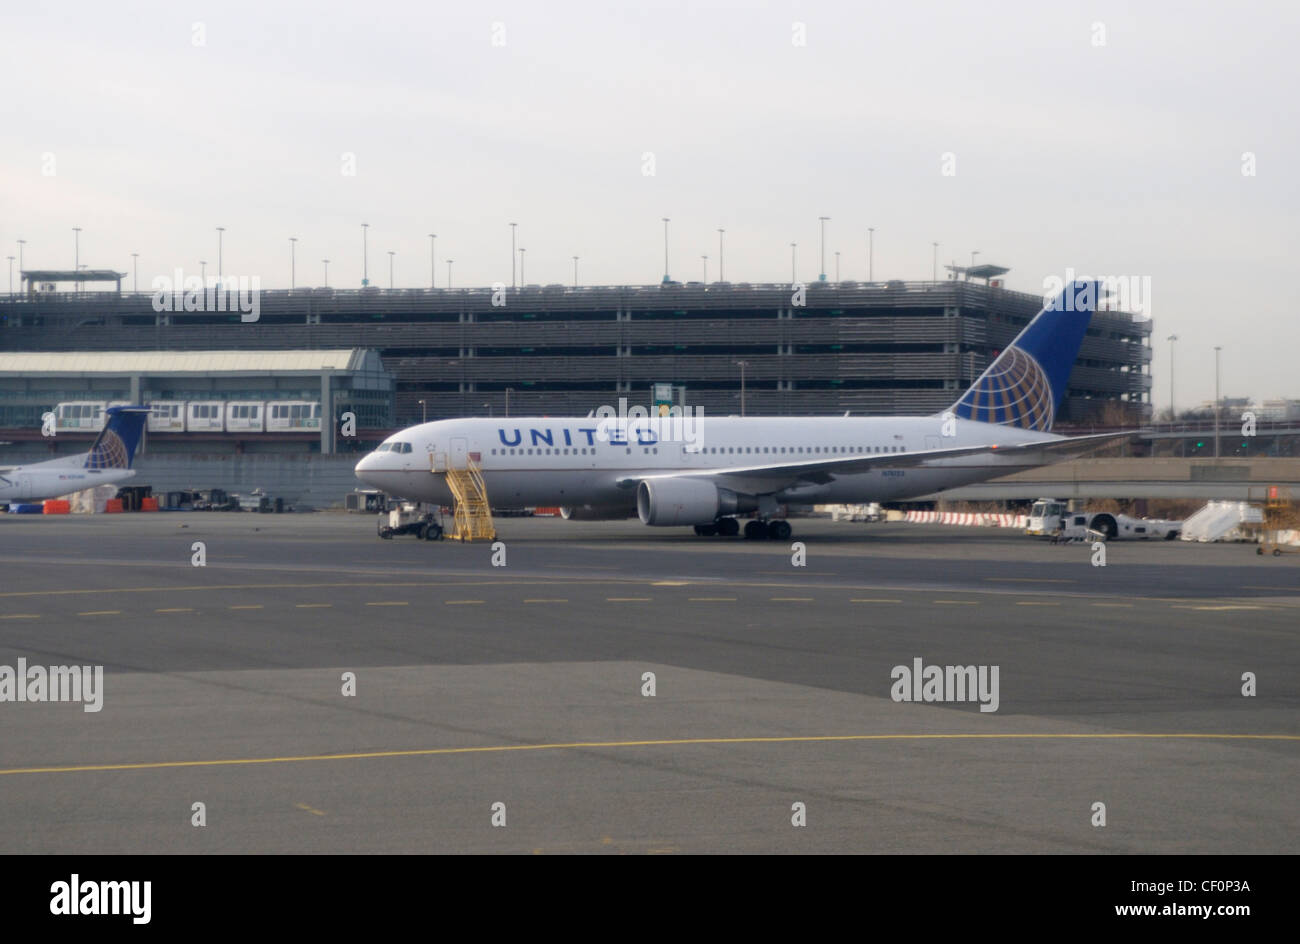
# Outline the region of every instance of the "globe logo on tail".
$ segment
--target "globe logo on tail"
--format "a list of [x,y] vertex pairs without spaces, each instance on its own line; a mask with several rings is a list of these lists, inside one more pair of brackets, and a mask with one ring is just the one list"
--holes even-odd
[[1054,399],[1046,373],[1033,356],[1012,345],[995,361],[958,403],[957,415],[980,422],[1012,426],[1045,432],[1050,430],[1054,419]]
[[104,431],[100,439],[89,453],[86,460],[85,469],[124,469],[128,467],[129,460],[128,451],[125,444],[119,434],[111,428]]

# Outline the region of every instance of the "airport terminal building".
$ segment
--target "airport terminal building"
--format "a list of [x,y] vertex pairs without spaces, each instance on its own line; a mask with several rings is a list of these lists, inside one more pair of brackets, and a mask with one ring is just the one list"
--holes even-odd
[[[1043,305],[1041,297],[971,280],[927,282],[811,282],[800,292],[787,285],[671,283],[643,286],[428,289],[306,289],[261,292],[258,320],[247,322],[234,310],[157,311],[149,293],[32,293],[0,300],[0,352],[294,352],[362,349],[372,351],[393,382],[391,413],[371,409],[361,425],[374,432],[438,418],[473,415],[583,415],[603,404],[648,403],[653,384],[673,384],[677,399],[714,415],[929,414],[951,405]],[[1059,419],[1064,423],[1093,423],[1117,403],[1135,420],[1149,417],[1151,322],[1107,309],[1093,316]],[[30,422],[13,397],[26,396],[23,408],[37,405],[8,381],[0,390],[0,427]]]

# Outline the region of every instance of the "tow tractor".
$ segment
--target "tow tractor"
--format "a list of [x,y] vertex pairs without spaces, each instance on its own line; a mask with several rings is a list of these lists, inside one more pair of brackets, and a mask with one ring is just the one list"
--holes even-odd
[[420,503],[402,502],[395,507],[379,514],[377,525],[378,536],[383,539],[390,539],[396,535],[414,534],[420,540],[441,540],[444,535],[444,529],[439,516]]

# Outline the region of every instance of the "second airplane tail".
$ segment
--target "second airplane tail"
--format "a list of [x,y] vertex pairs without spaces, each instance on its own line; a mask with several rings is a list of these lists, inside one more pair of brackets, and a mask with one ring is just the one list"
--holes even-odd
[[1045,432],[1051,429],[1089,323],[1104,290],[1101,281],[1073,281],[1033,319],[950,409],[959,418]]
[[144,406],[126,406],[122,407],[110,407],[105,411],[108,419],[106,424],[86,456],[85,469],[131,469],[136,449],[141,439],[150,410]]

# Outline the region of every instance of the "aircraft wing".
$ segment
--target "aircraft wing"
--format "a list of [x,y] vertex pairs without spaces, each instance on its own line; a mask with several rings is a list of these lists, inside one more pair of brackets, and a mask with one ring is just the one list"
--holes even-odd
[[[730,489],[749,494],[765,494],[804,484],[826,484],[839,476],[886,469],[904,469],[941,463],[945,460],[973,456],[996,457],[1000,463],[1005,457],[1007,466],[1015,466],[1017,457],[1031,465],[1040,465],[1134,438],[1138,431],[1129,432],[1096,434],[1007,445],[986,445],[870,455],[842,456],[758,465],[737,466],[681,472],[622,477],[616,482],[620,487],[633,488],[642,480],[674,478],[701,478],[713,480]],[[1016,470],[1008,467],[1007,475]]]

